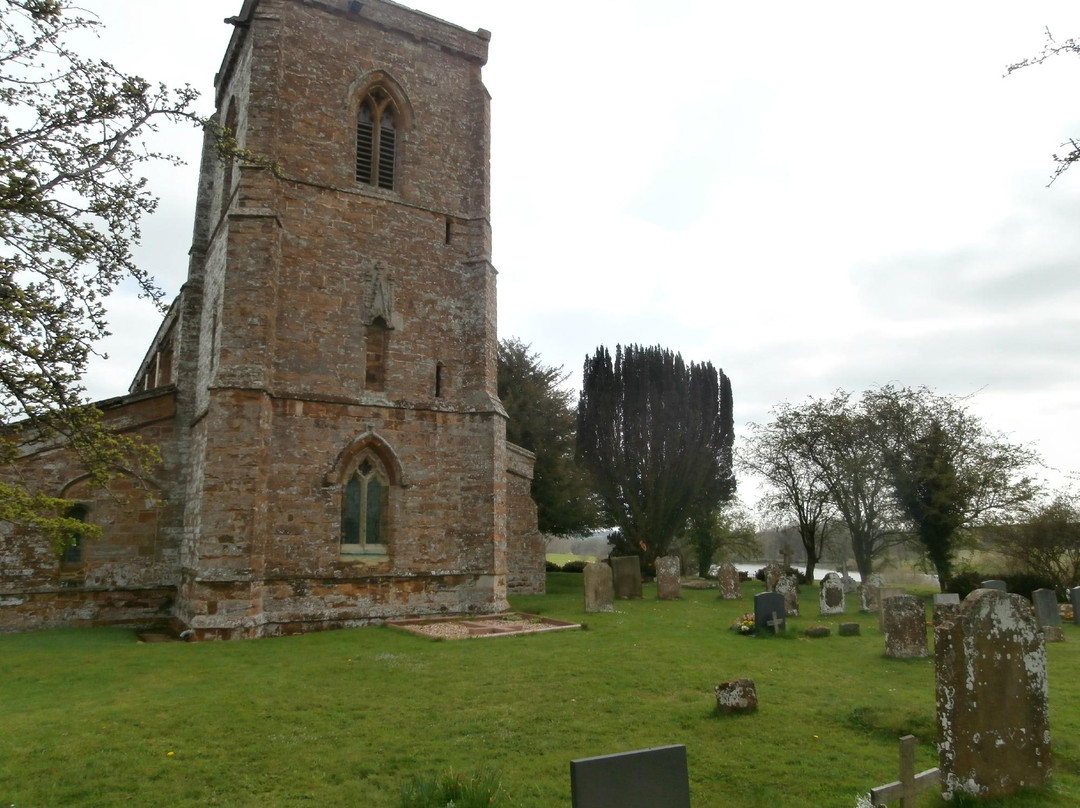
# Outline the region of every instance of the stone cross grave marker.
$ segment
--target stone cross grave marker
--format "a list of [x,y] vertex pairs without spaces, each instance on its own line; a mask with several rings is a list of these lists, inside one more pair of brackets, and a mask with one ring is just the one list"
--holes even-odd
[[642,586],[640,564],[638,556],[623,556],[610,558],[614,576],[614,589],[615,597],[621,599],[640,599],[642,595]]
[[794,554],[793,551],[789,545],[785,545],[781,551],[781,553],[785,570],[791,567],[792,558]]
[[959,793],[990,799],[1009,796],[1023,789],[1040,787],[1049,781],[1052,769],[1045,642],[1029,600],[1019,595],[983,588],[975,590],[962,602],[955,615],[935,627],[935,659],[939,762],[942,774],[942,796],[947,800]]
[[900,780],[872,789],[870,793],[872,806],[884,806],[889,802],[899,798],[901,808],[917,808],[917,794],[940,783],[940,769],[935,767],[916,774],[914,770],[914,764],[916,745],[916,738],[910,734],[901,738],[899,744]]
[[834,572],[830,572],[824,576],[820,584],[819,601],[819,614],[826,615],[845,614],[845,591],[843,581],[840,575]]
[[786,629],[786,613],[784,596],[776,592],[763,592],[754,595],[755,627],[758,633],[762,634],[771,630],[775,635]]
[[598,562],[587,564],[584,568],[584,612],[591,613],[613,612],[614,586],[612,569],[607,563]]
[[680,561],[678,556],[664,556],[657,558],[655,562],[657,593],[657,600],[679,600],[681,596],[680,571]]
[[690,808],[686,747],[681,744],[570,761],[572,808]]

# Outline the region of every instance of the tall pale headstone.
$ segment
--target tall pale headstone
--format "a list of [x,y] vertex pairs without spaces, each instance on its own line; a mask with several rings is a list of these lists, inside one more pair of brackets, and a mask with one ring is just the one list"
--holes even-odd
[[952,618],[935,627],[936,688],[939,759],[945,800],[962,793],[985,798],[1005,797],[1027,788],[1041,787],[1049,782],[1052,768],[1045,644],[1031,603],[1021,596],[983,588],[968,595]]
[[785,604],[785,613],[787,617],[799,617],[798,578],[795,574],[786,573],[777,580],[775,592],[783,596]]
[[642,580],[639,560],[637,556],[610,557],[614,578],[614,587],[615,597],[621,599],[640,599],[642,595]]
[[845,590],[842,577],[833,571],[824,576],[820,584],[819,603],[819,610],[821,615],[828,615],[845,614]]
[[584,611],[588,613],[613,612],[614,586],[613,573],[611,567],[605,563],[589,563],[584,568]]
[[923,658],[929,656],[927,637],[925,606],[921,598],[911,595],[895,595],[882,601],[882,626],[885,636],[885,655],[891,658]]
[[875,573],[868,576],[862,584],[860,588],[860,605],[861,611],[865,613],[878,612],[881,606],[881,590],[884,584],[881,575]]
[[680,572],[681,566],[678,556],[663,556],[656,559],[655,563],[657,590],[657,599],[662,600],[678,600],[681,596]]
[[725,562],[718,567],[717,576],[719,588],[719,598],[727,600],[730,599],[741,599],[741,585],[739,572],[735,566],[729,562]]

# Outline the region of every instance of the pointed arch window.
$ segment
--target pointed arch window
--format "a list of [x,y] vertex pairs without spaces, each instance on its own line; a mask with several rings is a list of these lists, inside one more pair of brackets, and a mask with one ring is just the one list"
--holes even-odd
[[356,162],[355,179],[359,182],[389,190],[394,189],[398,120],[398,115],[393,100],[385,90],[379,87],[374,87],[361,97],[357,112],[356,141]]
[[341,533],[341,555],[385,555],[389,488],[389,479],[377,458],[366,454],[361,459],[355,470],[345,481],[342,492]]

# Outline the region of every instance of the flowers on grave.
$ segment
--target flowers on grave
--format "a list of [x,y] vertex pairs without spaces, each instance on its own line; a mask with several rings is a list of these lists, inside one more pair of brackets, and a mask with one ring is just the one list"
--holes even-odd
[[755,630],[755,615],[752,613],[745,613],[737,618],[731,626],[731,630],[735,631],[741,634],[753,634]]

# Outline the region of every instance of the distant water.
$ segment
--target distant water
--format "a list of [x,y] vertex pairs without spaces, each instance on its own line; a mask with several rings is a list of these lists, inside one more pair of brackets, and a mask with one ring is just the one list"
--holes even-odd
[[[734,566],[741,572],[745,572],[752,577],[760,569],[767,565],[764,563],[736,563]],[[839,574],[840,570],[835,567],[817,565],[814,570],[814,579],[819,581],[827,574],[831,572],[835,572]],[[849,569],[848,574],[855,580],[861,582],[861,576],[857,569]],[[794,563],[792,566],[801,572],[805,572],[805,564]]]

